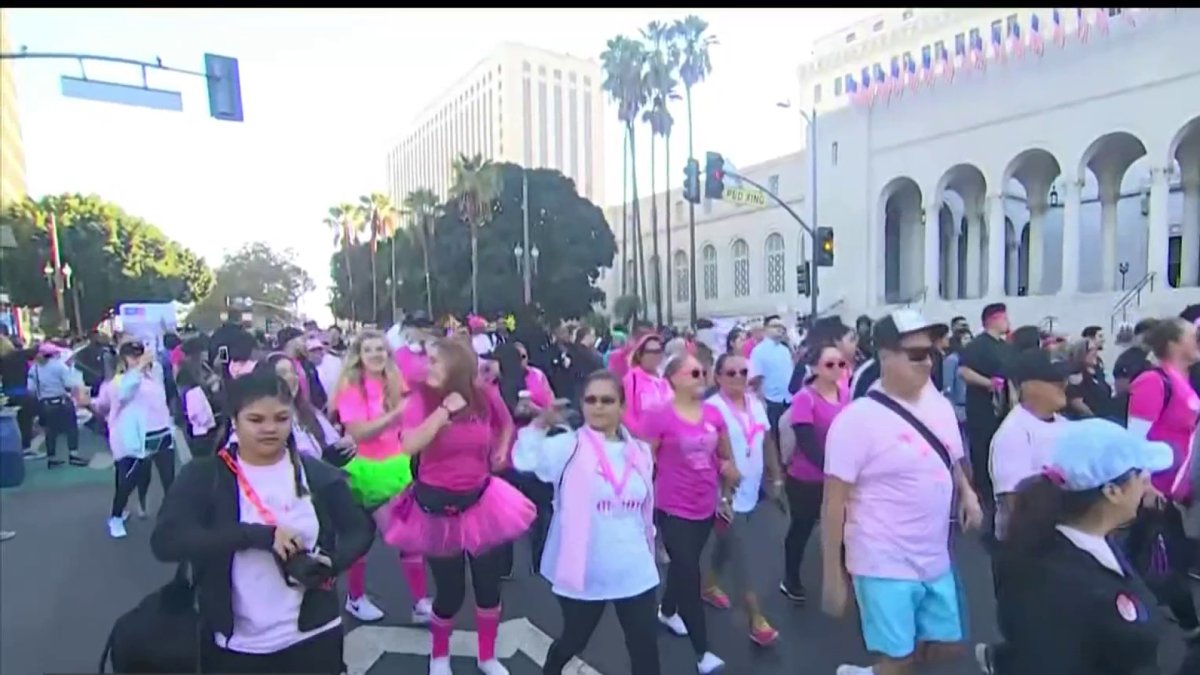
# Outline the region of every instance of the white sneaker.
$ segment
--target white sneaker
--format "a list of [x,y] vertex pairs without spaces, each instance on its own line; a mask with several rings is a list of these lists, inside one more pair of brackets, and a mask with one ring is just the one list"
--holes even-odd
[[110,517],[107,522],[110,535],[112,538],[117,539],[123,538],[127,536],[124,520],[119,517]]
[[977,643],[974,648],[974,656],[981,673],[985,675],[994,675],[994,668],[992,662],[992,655],[990,645],[983,643]]
[[874,675],[874,671],[872,667],[862,667],[854,665],[840,665],[836,671],[836,675]]
[[346,611],[360,621],[365,622],[373,622],[381,620],[384,616],[383,611],[373,604],[369,598],[365,595],[357,599],[347,597],[345,608]]
[[429,668],[429,675],[453,675],[451,668],[449,657],[442,657],[432,658],[431,656]]
[[725,662],[714,654],[710,652],[706,652],[701,658],[697,664],[698,672],[702,675],[708,675],[719,671],[724,668]]
[[479,672],[485,675],[509,675],[509,670],[496,658],[486,661],[480,661],[477,663]]
[[431,622],[433,615],[433,602],[431,598],[422,598],[415,603],[412,612],[412,622],[418,624],[427,624]]
[[658,614],[658,621],[672,632],[675,636],[683,637],[688,635],[687,627],[677,613],[669,616],[663,614],[660,607]]

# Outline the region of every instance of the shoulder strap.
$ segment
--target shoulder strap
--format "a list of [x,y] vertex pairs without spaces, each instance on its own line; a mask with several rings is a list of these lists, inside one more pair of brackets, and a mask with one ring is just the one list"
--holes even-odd
[[943,442],[922,422],[905,407],[879,390],[870,390],[866,396],[887,408],[902,419],[921,435],[928,444],[936,451],[948,470],[953,474],[953,462],[950,457],[949,450]]
[[[1165,411],[1171,402],[1173,391],[1170,378],[1166,372],[1162,367],[1156,367],[1152,369],[1157,372],[1163,383],[1164,390],[1162,407],[1162,411]],[[1161,417],[1162,412],[1160,412]]]

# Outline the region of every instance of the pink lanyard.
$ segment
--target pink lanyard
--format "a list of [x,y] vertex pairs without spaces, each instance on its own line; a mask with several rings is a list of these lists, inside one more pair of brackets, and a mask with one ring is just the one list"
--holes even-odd
[[601,475],[612,488],[617,500],[621,500],[624,491],[633,472],[633,458],[630,453],[626,452],[626,460],[620,481],[616,479],[612,466],[605,449],[604,442],[595,431],[588,427],[584,427],[581,432],[593,448]]
[[[754,440],[763,429],[763,426],[754,421],[752,414],[747,412],[744,416],[722,392],[721,397],[734,418],[746,441],[746,457],[749,458],[752,453]],[[744,399],[744,404],[749,412],[750,406],[749,401]]]

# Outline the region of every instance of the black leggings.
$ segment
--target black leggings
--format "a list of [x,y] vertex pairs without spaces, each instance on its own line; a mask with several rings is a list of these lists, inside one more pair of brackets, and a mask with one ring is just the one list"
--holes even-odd
[[[503,477],[536,505],[537,513],[536,518],[529,532],[531,555],[531,565],[534,575],[539,571],[551,518],[553,514],[553,486],[540,480],[533,474],[510,470]],[[500,547],[502,562],[501,570],[506,575],[512,575],[514,566],[514,541]]]
[[466,591],[466,568],[469,563],[476,606],[480,609],[491,609],[500,606],[500,588],[503,559],[501,549],[494,549],[478,556],[460,555],[448,557],[428,558],[427,563],[433,577],[436,589],[433,604],[434,615],[443,619],[452,619],[464,604]]
[[41,410],[40,420],[45,434],[45,447],[47,455],[51,460],[56,456],[58,439],[61,435],[66,437],[69,453],[76,453],[79,448],[79,434],[76,410],[74,403],[67,396],[54,399],[45,399],[40,402]]
[[785,483],[785,489],[790,511],[790,522],[786,535],[784,545],[785,560],[784,581],[789,590],[795,591],[801,589],[800,575],[803,559],[809,539],[819,519],[823,497],[823,484],[819,482],[804,482],[788,476]]
[[293,675],[338,675],[345,672],[343,657],[343,627],[339,625],[277,652],[266,654],[254,654],[237,652],[219,648],[211,643],[204,648],[203,666],[200,670],[205,673],[242,674],[275,673]]
[[658,523],[664,545],[670,558],[667,569],[661,606],[662,613],[667,616],[678,614],[682,619],[688,631],[688,636],[697,655],[702,655],[708,651],[706,623],[701,597],[701,577],[700,556],[713,528],[713,518],[697,521],[670,515],[661,511],[656,511]]
[[584,601],[557,596],[563,616],[563,630],[561,636],[551,645],[542,671],[543,675],[561,675],[564,668],[572,658],[579,655],[587,645],[610,601],[613,605],[623,632],[631,666],[631,675],[659,675],[660,669],[657,635],[655,596],[657,590],[653,588],[637,596],[613,600]]
[[165,494],[172,484],[175,476],[175,453],[173,449],[165,449],[152,454],[142,459],[127,457],[114,462],[115,480],[115,487],[111,513],[111,517],[121,517],[134,490],[138,491],[139,503],[144,509],[146,505],[146,498],[151,480],[151,464],[157,470],[164,494]]

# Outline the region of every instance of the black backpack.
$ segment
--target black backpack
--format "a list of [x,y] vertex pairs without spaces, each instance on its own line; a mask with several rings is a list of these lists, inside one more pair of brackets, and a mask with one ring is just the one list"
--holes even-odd
[[112,628],[101,657],[98,672],[107,673],[106,666],[111,664],[114,673],[161,674],[200,673],[201,633],[201,620],[196,607],[195,584],[189,579],[187,563],[181,563],[169,582],[143,599],[137,606],[117,619]]

